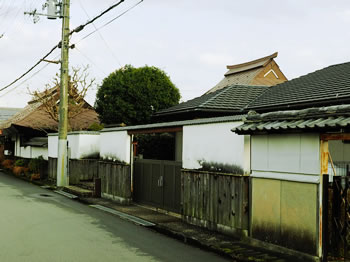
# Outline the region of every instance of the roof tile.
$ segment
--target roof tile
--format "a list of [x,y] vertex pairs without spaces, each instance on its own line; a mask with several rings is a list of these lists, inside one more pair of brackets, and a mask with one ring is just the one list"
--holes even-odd
[[155,116],[167,115],[171,115],[185,112],[194,111],[221,111],[230,112],[234,113],[241,112],[248,103],[257,97],[268,88],[265,86],[252,86],[232,85],[227,87],[205,95],[193,99],[188,101],[160,111],[156,112]]
[[271,87],[260,96],[249,104],[247,108],[253,110],[278,110],[290,108],[297,108],[305,105],[309,106],[322,104],[327,105],[330,103],[344,103],[344,100],[350,101],[350,62],[336,65],[333,65],[306,75]]

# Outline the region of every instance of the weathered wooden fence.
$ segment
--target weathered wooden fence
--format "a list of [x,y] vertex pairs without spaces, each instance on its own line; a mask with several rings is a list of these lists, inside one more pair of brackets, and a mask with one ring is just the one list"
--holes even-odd
[[50,158],[49,156],[48,161],[48,179],[53,181],[56,180],[57,176],[57,158]]
[[[87,180],[91,180],[98,176],[98,160],[94,159],[86,159],[78,160],[70,159],[69,162],[69,180],[70,184],[79,184],[80,181]],[[57,158],[49,158],[48,161],[48,175],[50,180],[56,180],[57,176]]]
[[[131,182],[130,165],[121,164],[113,162],[94,159],[72,160],[69,160],[69,180],[70,184],[78,184],[82,181],[87,180],[92,180],[95,178],[101,178],[101,196],[115,201],[122,204],[130,204],[132,199],[131,186]],[[57,158],[49,158],[48,171],[49,179],[56,180],[57,174]]]
[[113,162],[109,162],[99,161],[99,176],[101,179],[101,194],[103,198],[111,199],[119,203],[124,204],[130,204],[132,200],[131,186],[131,182],[130,165],[118,164]]
[[247,235],[249,222],[249,207],[248,203],[249,199],[249,179],[247,176],[216,173],[202,171],[186,170],[182,170],[181,174],[182,190],[183,218],[186,222],[228,234],[237,235]]
[[99,166],[98,164],[98,160],[92,159],[88,159],[76,160],[70,159],[69,164],[69,180],[71,184],[77,184],[81,181],[87,180],[91,180],[98,177],[98,170]]

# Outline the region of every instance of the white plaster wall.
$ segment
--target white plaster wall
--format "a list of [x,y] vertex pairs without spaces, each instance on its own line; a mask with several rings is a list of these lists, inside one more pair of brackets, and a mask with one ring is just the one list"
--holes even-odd
[[58,150],[58,135],[49,135],[48,138],[48,157],[53,158],[57,158]]
[[101,132],[100,137],[100,155],[102,158],[109,159],[117,159],[121,161],[123,161],[129,164],[131,160],[130,158],[131,154],[130,150],[131,146],[131,138],[128,134],[127,131],[113,131],[109,132]]
[[48,148],[46,147],[32,147],[32,158],[36,158],[40,156],[41,156],[46,160],[48,160]]
[[40,156],[47,160],[48,158],[48,148],[46,147],[37,147],[27,146],[25,147],[20,147],[16,156],[24,158],[36,158]]
[[15,149],[14,156],[16,156],[20,157],[21,155],[20,139],[20,137],[16,135],[11,138],[15,141]]
[[68,142],[68,146],[70,150],[70,156],[69,154],[70,159],[79,159],[79,135],[69,135],[68,133],[67,138]]
[[320,145],[319,134],[272,134],[268,135],[253,135],[251,141],[251,165],[253,173],[263,172],[271,175],[271,172],[275,172],[278,177],[291,174],[320,175]]
[[[67,135],[68,144],[70,149],[70,159],[80,159],[89,156],[93,154],[99,153],[100,139],[100,135],[96,134],[74,133]],[[48,156],[52,158],[57,158],[58,150],[58,135],[49,135],[48,138]]]
[[242,122],[229,122],[225,123],[218,123],[198,125],[183,126],[183,168],[190,169],[196,169],[201,167],[198,161],[203,159],[207,162],[216,162],[226,164],[235,164],[241,166],[247,173],[247,166],[245,165],[244,156],[245,153],[244,148],[244,136],[238,135],[232,132],[231,129],[242,124]]
[[77,157],[77,159],[79,159],[91,156],[92,155],[98,154],[100,151],[100,135],[92,135],[86,134],[82,134],[80,135],[79,136],[79,149]]
[[25,146],[27,147],[19,147],[19,148],[18,152],[16,156],[24,158],[31,158],[31,147],[29,146]]

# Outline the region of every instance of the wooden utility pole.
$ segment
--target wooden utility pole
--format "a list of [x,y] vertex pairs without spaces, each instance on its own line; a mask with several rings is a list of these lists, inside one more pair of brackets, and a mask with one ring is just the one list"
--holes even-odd
[[68,143],[67,139],[68,119],[68,90],[69,80],[68,73],[69,51],[69,37],[70,31],[69,27],[70,11],[70,0],[62,0],[62,30],[61,53],[61,64],[60,93],[59,116],[59,127],[58,142],[57,177],[57,187],[63,187],[69,185],[68,166]]

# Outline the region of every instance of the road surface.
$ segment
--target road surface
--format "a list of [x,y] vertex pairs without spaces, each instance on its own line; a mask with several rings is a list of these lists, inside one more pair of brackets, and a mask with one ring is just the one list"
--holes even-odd
[[13,262],[11,261],[27,262],[82,261],[86,262],[91,261],[97,262],[120,261],[195,261],[205,262],[228,261],[216,255],[182,243],[143,227],[121,219],[112,215],[80,203],[11,176],[0,172],[0,261]]

